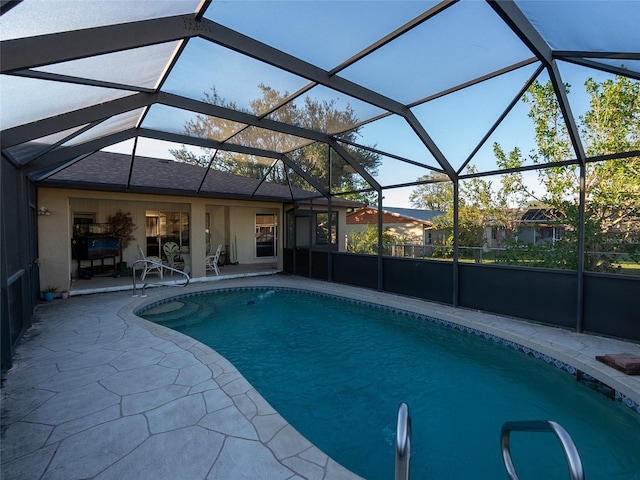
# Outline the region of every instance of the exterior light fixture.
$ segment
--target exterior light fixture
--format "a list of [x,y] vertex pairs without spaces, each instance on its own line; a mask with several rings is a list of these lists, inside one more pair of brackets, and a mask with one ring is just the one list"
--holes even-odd
[[51,212],[45,207],[40,207],[38,210],[38,215],[41,216],[50,216],[51,214]]

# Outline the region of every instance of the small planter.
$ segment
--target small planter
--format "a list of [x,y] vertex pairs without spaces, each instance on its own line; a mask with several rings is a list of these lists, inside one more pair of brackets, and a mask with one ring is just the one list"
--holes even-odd
[[67,291],[63,291],[61,294],[61,298],[64,299],[68,299],[69,297],[69,292]]
[[42,293],[44,300],[49,302],[53,300],[58,290],[58,286],[48,286],[48,287],[42,290]]

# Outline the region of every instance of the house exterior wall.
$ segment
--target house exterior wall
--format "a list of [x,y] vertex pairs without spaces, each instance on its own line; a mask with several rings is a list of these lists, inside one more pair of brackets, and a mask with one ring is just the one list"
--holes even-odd
[[347,209],[337,209],[338,213],[338,229],[337,233],[338,251],[341,252],[346,252],[346,237],[345,233],[348,232],[347,217]]
[[[429,226],[422,222],[386,212],[383,212],[382,219],[383,229],[387,229],[395,235],[405,238],[407,243],[414,243],[423,244],[424,240],[424,229]],[[368,225],[377,225],[378,221],[378,214],[377,210],[371,209],[364,209],[348,215],[345,234],[348,238],[349,233],[354,232],[360,233],[366,230]]]
[[277,257],[278,269],[282,269],[282,203],[242,201],[201,198],[50,188],[38,188],[38,208],[46,207],[52,215],[38,217],[38,229],[40,280],[41,285],[57,285],[61,291],[70,288],[71,278],[77,274],[77,261],[72,258],[71,240],[73,236],[73,213],[94,213],[97,223],[106,223],[109,216],[119,210],[131,213],[136,227],[133,233],[134,239],[123,253],[123,260],[132,265],[139,257],[137,245],[146,248],[146,210],[189,212],[191,276],[197,278],[206,276],[204,260],[206,255],[207,239],[205,232],[206,212],[211,213],[212,243],[227,245],[233,240],[237,241],[238,263],[273,263],[274,258],[256,258],[255,253],[255,213],[273,213],[278,215],[277,237],[278,241]]
[[[403,237],[406,241],[406,243],[412,243],[423,244],[424,226],[418,222],[413,222],[411,223],[401,224],[397,223],[393,224],[389,224],[383,223],[383,229],[388,229],[389,232],[399,237]],[[351,232],[361,233],[365,231],[368,225],[360,224],[355,225],[353,224],[347,224],[346,234],[347,238]]]
[[[250,206],[230,206],[228,219],[230,223],[230,230],[231,234],[229,246],[232,252],[235,250],[236,259],[240,263],[268,263],[273,261],[273,257],[256,257],[256,250],[255,246],[256,238],[256,214],[277,214],[279,227],[276,233],[276,241],[278,252],[282,251],[282,240],[283,231],[280,227],[282,224],[282,208],[277,209],[256,202],[256,205],[250,204]],[[279,253],[278,258],[282,257]]]
[[505,228],[501,227],[491,226],[487,226],[484,233],[485,245],[489,248],[500,248],[504,246],[505,242],[509,237],[508,232]]

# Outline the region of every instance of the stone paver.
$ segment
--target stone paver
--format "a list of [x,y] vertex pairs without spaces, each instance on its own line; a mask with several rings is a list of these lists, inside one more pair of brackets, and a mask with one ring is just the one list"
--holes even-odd
[[[2,389],[2,431],[0,477],[4,480],[33,479],[190,479],[303,479],[350,480],[359,479],[307,441],[270,406],[224,357],[199,342],[135,316],[133,311],[160,298],[181,294],[184,290],[159,288],[147,290],[148,298],[132,298],[129,292],[76,296],[39,307],[35,324],[27,333],[16,354],[14,366],[7,374]],[[567,331],[387,294],[299,278],[270,276],[187,286],[186,292],[241,286],[281,286],[341,295],[436,317],[508,339],[572,365],[606,383],[636,403],[640,403],[640,378],[626,376],[596,361],[594,355],[627,352],[640,354],[640,345]]]
[[119,418],[93,427],[74,435],[68,437],[60,442],[51,463],[44,478],[92,478],[119,460],[125,457],[145,441],[150,436],[143,414]]
[[[48,479],[153,479],[260,478],[279,479],[312,478],[306,475],[314,469],[329,480],[324,465],[329,465],[329,458],[320,452],[321,466],[300,457],[299,462],[278,460],[276,452],[268,444],[278,432],[283,436],[287,424],[262,398],[228,361],[211,349],[192,339],[134,316],[132,312],[150,299],[132,298],[129,292],[75,297],[39,307],[36,324],[30,329],[16,354],[14,367],[8,372],[2,390],[3,439],[0,477],[4,480],[35,478]],[[302,452],[311,444],[292,428],[288,440],[293,451]],[[177,293],[175,289],[153,289],[153,298]],[[351,479],[360,478],[349,473]]]

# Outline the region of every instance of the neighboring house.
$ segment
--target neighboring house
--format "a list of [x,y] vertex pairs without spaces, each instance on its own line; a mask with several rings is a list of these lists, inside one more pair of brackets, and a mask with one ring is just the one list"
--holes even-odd
[[501,248],[505,246],[505,243],[513,238],[514,234],[513,226],[518,224],[520,216],[522,215],[522,210],[518,209],[513,209],[508,213],[512,220],[510,223],[511,228],[506,227],[503,222],[499,221],[496,219],[491,219],[486,222],[484,233],[485,249],[488,248],[492,249],[497,248]]
[[[406,243],[433,244],[433,226],[432,219],[437,216],[445,214],[444,212],[438,211],[390,207],[384,207],[382,214],[382,219],[383,229],[387,230],[397,237],[403,239]],[[347,215],[347,221],[348,233],[353,232],[361,233],[366,230],[367,225],[378,225],[378,209],[369,206],[360,208],[352,212]]]
[[561,217],[559,213],[547,208],[529,208],[523,213],[518,222],[519,224],[516,235],[516,239],[520,242],[529,243],[535,245],[544,242],[554,242],[562,237],[566,227],[556,224]]
[[[383,211],[383,229],[387,230],[398,238],[398,243],[409,245],[431,246],[444,245],[449,233],[447,229],[434,229],[433,219],[438,216],[445,215],[443,211],[424,210],[407,208],[385,207]],[[558,215],[549,209],[539,208],[530,208],[524,211],[517,209],[512,210],[514,223],[518,225],[515,239],[527,243],[536,244],[547,241],[554,241],[562,236],[564,228],[554,223]],[[377,225],[378,219],[378,210],[373,207],[364,207],[347,214],[347,235],[351,232],[361,233],[370,225]],[[489,221],[485,227],[485,248],[500,248],[512,237],[513,232],[494,221]],[[424,255],[429,255],[430,251],[426,251]]]
[[508,231],[503,227],[495,225],[489,225],[485,227],[485,244],[487,248],[498,248],[502,247],[504,243],[509,237]]
[[485,246],[489,248],[499,248],[504,247],[506,242],[511,239],[521,242],[535,245],[544,242],[554,242],[562,236],[565,228],[557,223],[560,218],[556,212],[550,209],[542,208],[529,208],[525,209],[514,209],[510,211],[512,222],[512,229],[506,227],[499,222],[489,220],[485,228]]
[[[228,262],[252,264],[277,262],[278,268],[282,268],[282,253],[286,219],[293,219],[294,195],[298,217],[313,218],[314,222],[327,222],[327,200],[313,199],[313,207],[308,207],[316,193],[231,174],[174,161],[137,156],[133,164],[129,155],[104,152],[98,152],[58,172],[41,182],[38,191],[38,246],[41,285],[57,285],[67,290],[70,281],[78,275],[81,267],[107,267],[116,263],[111,250],[105,258],[92,261],[79,260],[71,244],[75,235],[104,233],[108,217],[119,210],[130,213],[136,227],[133,232],[134,239],[125,251],[123,260],[130,266],[140,257],[138,246],[145,255],[163,256],[163,243],[176,242],[189,257],[190,271],[192,278],[205,277],[205,256],[219,245],[223,245],[221,264]],[[349,201],[344,207],[339,200],[331,203],[336,231],[345,228],[347,206],[359,205]],[[331,242],[335,249],[344,251],[344,244],[335,233],[332,238],[319,241]],[[298,245],[307,243],[298,238]]]
[[[433,218],[445,214],[441,211],[388,207],[384,207],[382,214],[382,229],[394,235],[398,240],[398,244],[412,246],[419,246],[442,245],[446,236],[446,231],[434,229]],[[352,232],[361,233],[365,231],[368,225],[378,225],[378,209],[369,206],[357,209],[346,215],[347,230],[346,234],[347,239]],[[430,252],[421,252],[422,256],[430,254]],[[398,254],[405,256],[404,250]]]
[[505,241],[513,239],[520,242],[536,245],[542,242],[554,242],[563,236],[565,228],[557,223],[561,217],[558,213],[551,209],[545,208],[529,208],[524,210],[515,208],[512,212],[513,224],[515,227],[515,231],[513,231],[493,222],[489,222],[485,229],[485,236],[486,246],[490,248],[499,248],[505,246]]

